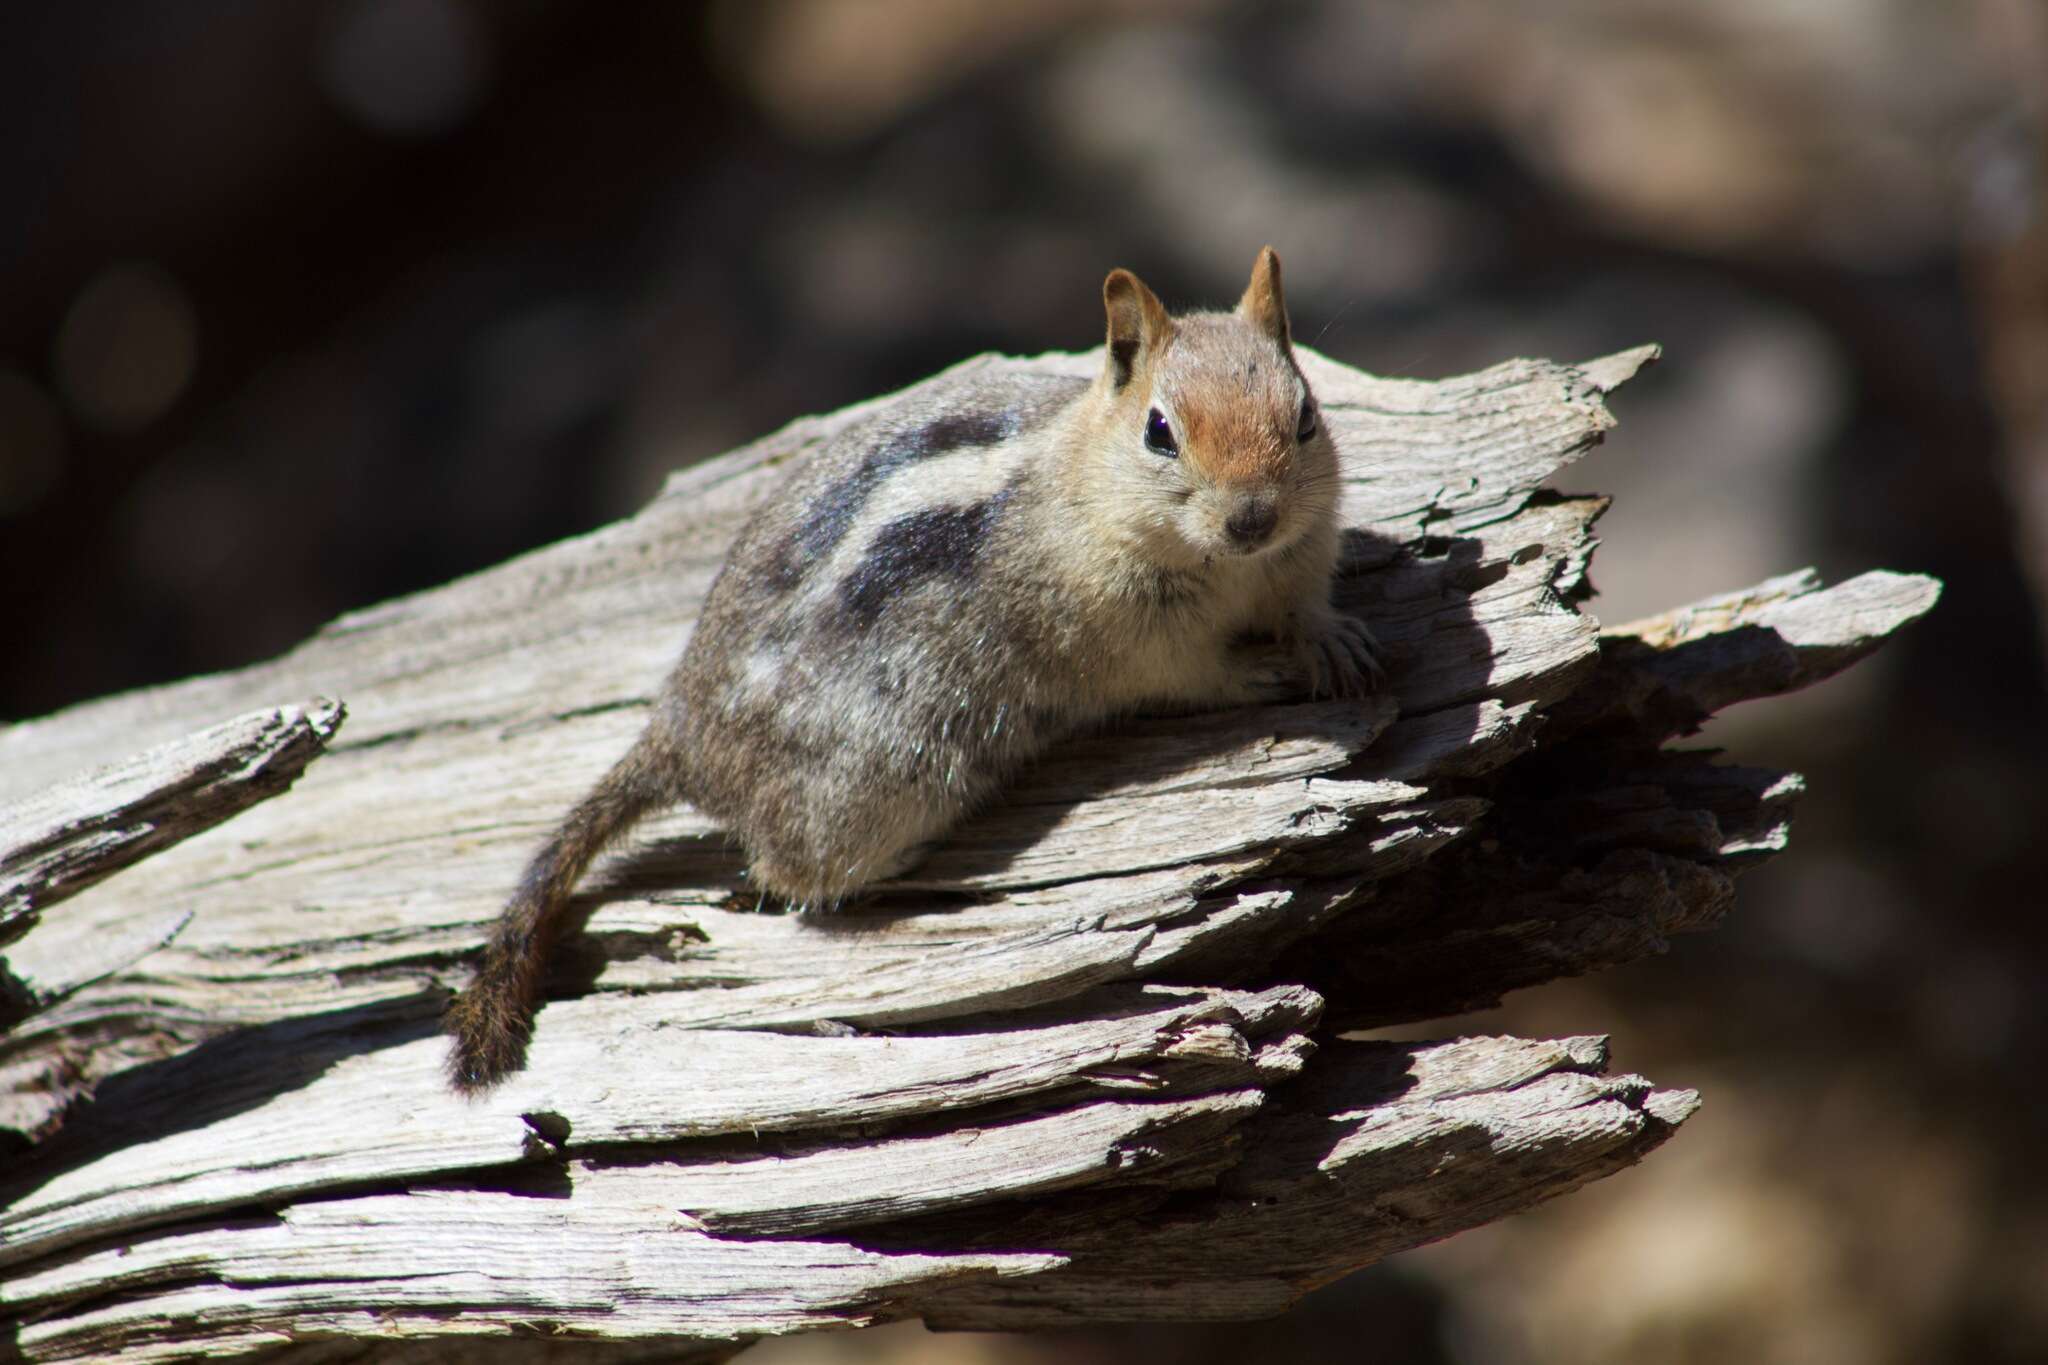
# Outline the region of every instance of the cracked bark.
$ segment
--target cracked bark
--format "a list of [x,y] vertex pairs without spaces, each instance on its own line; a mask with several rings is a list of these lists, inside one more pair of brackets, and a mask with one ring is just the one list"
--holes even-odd
[[[1351,1041],[1340,1030],[1433,1018],[1659,950],[1733,905],[1733,876],[1783,847],[1798,778],[1667,747],[1717,708],[1804,685],[1847,666],[1926,610],[1931,580],[1879,572],[1828,588],[1797,574],[1605,634],[1587,610],[1591,525],[1606,503],[1543,486],[1612,425],[1604,395],[1655,355],[1649,347],[1577,366],[1517,360],[1465,378],[1425,383],[1373,378],[1303,353],[1350,470],[1341,605],[1366,616],[1389,649],[1391,696],[1363,706],[1327,702],[1180,718],[1135,718],[1050,757],[907,879],[832,920],[758,914],[713,830],[684,809],[656,821],[590,879],[525,1072],[487,1100],[460,1103],[443,1091],[436,1021],[530,846],[628,741],[693,617],[727,540],[782,464],[891,399],[804,422],[678,477],[635,518],[448,586],[344,617],[283,658],[250,669],[108,699],[0,733],[0,801],[36,799],[40,844],[0,819],[0,869],[49,846],[51,825],[135,807],[104,778],[51,785],[130,753],[219,751],[223,717],[298,715],[318,737],[301,736],[288,775],[248,786],[257,803],[196,834],[168,780],[147,817],[110,822],[192,835],[127,841],[148,858],[78,893],[8,948],[48,981],[0,1041],[0,1121],[15,1148],[0,1212],[0,1290],[11,1345],[24,1359],[717,1359],[759,1336],[919,1316],[939,1327],[1021,1328],[1140,1318],[1233,1318],[1283,1311],[1301,1292],[1377,1258],[1531,1206],[1640,1159],[1680,1124],[1696,1098],[1607,1071],[1604,1040]],[[1090,371],[1086,355],[967,365]]]

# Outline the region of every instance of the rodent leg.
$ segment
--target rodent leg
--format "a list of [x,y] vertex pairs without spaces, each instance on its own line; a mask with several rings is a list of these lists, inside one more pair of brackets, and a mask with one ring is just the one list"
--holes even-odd
[[1218,704],[1265,704],[1299,699],[1305,682],[1306,660],[1290,643],[1263,640],[1236,644],[1228,650],[1227,679],[1218,681],[1203,694],[1189,698],[1190,706],[1197,709]]
[[1326,608],[1322,612],[1302,618],[1291,642],[1300,665],[1307,675],[1313,695],[1363,699],[1384,687],[1387,680],[1378,645],[1366,624],[1355,617]]
[[901,875],[930,855],[935,833],[950,826],[958,817],[959,805],[948,793],[914,784],[879,783],[863,800],[836,805],[809,823],[785,827],[750,841],[749,879],[800,912],[834,912],[876,883]]

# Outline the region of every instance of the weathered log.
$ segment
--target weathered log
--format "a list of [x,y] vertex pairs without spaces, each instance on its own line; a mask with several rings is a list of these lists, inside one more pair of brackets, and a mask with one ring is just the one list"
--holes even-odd
[[[1597,500],[1541,486],[1612,425],[1602,397],[1655,355],[1646,347],[1576,367],[1522,360],[1440,384],[1375,378],[1302,353],[1350,470],[1341,604],[1371,619],[1390,656],[1392,695],[1365,706],[1321,703],[1128,721],[1059,750],[907,877],[837,918],[762,913],[718,834],[687,808],[662,818],[586,883],[586,921],[551,984],[527,1070],[479,1102],[446,1093],[437,1020],[531,845],[628,742],[737,525],[810,445],[894,399],[811,419],[677,477],[635,518],[439,589],[345,617],[276,662],[94,703],[0,733],[0,801],[289,695],[345,698],[350,724],[292,790],[80,893],[62,916],[76,942],[170,913],[190,920],[172,940],[56,1001],[0,1039],[1,1119],[20,1151],[0,1193],[0,1305],[27,1360],[256,1355],[718,1359],[753,1337],[916,1317],[976,1328],[1267,1314],[1357,1265],[1534,1204],[1641,1158],[1691,1112],[1694,1096],[1606,1074],[1601,1041],[1346,1042],[1337,1029],[1431,1018],[1558,976],[1624,963],[1726,913],[1734,872],[1782,847],[1797,779],[1662,748],[1722,705],[1803,685],[1849,664],[1933,603],[1931,580],[1875,573],[1828,590],[1802,575],[1604,636],[1584,607]],[[1090,356],[967,362],[1088,373]]]
[[[342,720],[342,708],[334,702],[316,702],[242,716],[0,806],[0,949],[20,939],[41,922],[41,912],[120,870],[288,789],[307,763],[320,754]],[[191,917],[190,909],[139,914],[99,933],[80,934],[51,929],[15,951],[0,972],[0,1030],[167,944]]]

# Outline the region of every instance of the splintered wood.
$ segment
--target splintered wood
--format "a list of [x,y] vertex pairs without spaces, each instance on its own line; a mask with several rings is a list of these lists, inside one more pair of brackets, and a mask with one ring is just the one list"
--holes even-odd
[[[718,834],[687,808],[662,817],[588,878],[525,1072],[478,1102],[447,1093],[437,1021],[531,847],[633,737],[737,527],[808,447],[896,398],[808,420],[678,477],[639,516],[445,587],[347,616],[275,662],[85,705],[0,734],[0,1123],[17,1150],[0,1186],[0,1304],[12,1350],[28,1361],[233,1358],[723,1359],[747,1339],[919,1316],[935,1326],[997,1328],[1263,1315],[1369,1261],[1522,1209],[1640,1160],[1692,1111],[1694,1095],[1607,1073],[1601,1039],[1363,1042],[1338,1031],[1457,1013],[1519,987],[1635,959],[1727,913],[1734,873],[1783,847],[1798,778],[1661,747],[1728,703],[1797,688],[1851,664],[1934,603],[1932,580],[1875,572],[1831,588],[1800,573],[1604,634],[1586,608],[1590,528],[1606,503],[1542,486],[1613,424],[1603,397],[1656,354],[1648,347],[1577,366],[1522,360],[1440,383],[1378,379],[1301,352],[1348,465],[1346,564],[1335,593],[1386,645],[1392,692],[1367,704],[1314,703],[1129,721],[1060,749],[905,878],[837,918],[763,913]],[[1095,357],[1058,355],[961,367],[1092,373]]]

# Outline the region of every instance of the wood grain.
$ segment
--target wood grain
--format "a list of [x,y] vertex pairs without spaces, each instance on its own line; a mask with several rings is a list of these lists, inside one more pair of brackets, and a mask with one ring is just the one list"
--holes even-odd
[[[1613,427],[1604,397],[1656,354],[1643,348],[1577,366],[1522,359],[1440,383],[1375,378],[1303,352],[1348,470],[1340,607],[1365,615],[1387,648],[1392,687],[1378,700],[1130,719],[1062,747],[901,881],[833,918],[761,913],[718,832],[687,808],[662,816],[588,878],[525,1073],[481,1102],[444,1091],[437,1019],[531,846],[632,738],[735,529],[818,440],[894,399],[804,421],[675,478],[638,516],[444,587],[348,615],[275,662],[88,704],[0,733],[0,798],[24,798],[69,775],[292,695],[344,698],[350,723],[292,789],[76,895],[62,917],[70,933],[115,938],[179,916],[179,931],[0,1037],[0,1119],[20,1151],[0,1191],[0,1310],[23,1359],[374,1358],[722,1359],[748,1338],[918,1316],[940,1326],[999,1327],[1269,1314],[1355,1266],[1553,1197],[1641,1158],[1684,1120],[1696,1098],[1606,1071],[1599,1039],[1356,1042],[1338,1029],[1433,1018],[1563,974],[1621,965],[1727,914],[1737,872],[1783,847],[1797,778],[1661,748],[1719,706],[1804,685],[1850,664],[1933,604],[1931,580],[1876,573],[1830,589],[1803,575],[1605,634],[1588,610],[1591,528],[1605,500],[1550,492],[1545,481]],[[960,370],[1091,372],[1092,355],[969,360]]]

